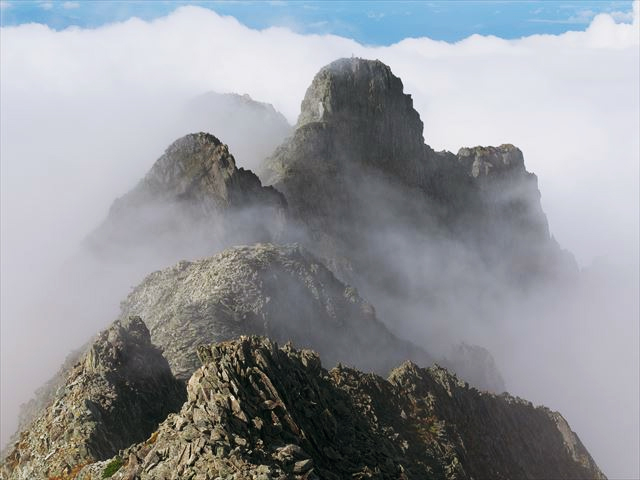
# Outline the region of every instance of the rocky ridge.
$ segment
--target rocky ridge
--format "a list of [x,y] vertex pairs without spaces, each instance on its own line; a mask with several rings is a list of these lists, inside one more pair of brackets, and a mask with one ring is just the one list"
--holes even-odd
[[281,348],[268,340],[256,337],[242,337],[235,341],[199,347],[198,354],[203,364],[188,381],[187,399],[180,412],[170,415],[147,440],[122,451],[119,458],[87,466],[77,475],[79,479],[97,479],[108,468],[115,470],[110,479],[164,479],[193,478],[276,479],[430,478],[457,479],[488,478],[498,479],[605,478],[577,438],[559,414],[507,395],[497,396],[477,391],[437,366],[425,370],[407,362],[392,372],[388,380],[340,366],[328,371],[322,368],[319,356],[310,350],[296,350],[289,344]]
[[151,333],[152,342],[162,348],[175,376],[187,380],[199,365],[194,349],[195,345],[232,339],[244,334],[261,334],[282,342],[290,340],[318,351],[329,364],[341,362],[386,374],[392,368],[403,360],[412,359],[423,364],[430,364],[433,360],[424,350],[398,339],[377,318],[373,307],[359,296],[356,289],[341,282],[315,257],[298,245],[257,244],[228,249],[214,256],[191,262],[183,261],[170,268],[150,274],[122,303],[122,317],[139,316],[145,319]]

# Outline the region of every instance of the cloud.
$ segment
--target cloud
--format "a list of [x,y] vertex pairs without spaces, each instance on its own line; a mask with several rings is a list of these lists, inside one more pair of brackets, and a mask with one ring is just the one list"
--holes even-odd
[[319,21],[307,24],[307,28],[312,29],[324,28],[328,26],[329,24],[329,22],[325,20],[323,21]]
[[367,18],[372,19],[376,21],[378,21],[385,17],[385,13],[381,12],[376,12],[371,11],[367,12]]
[[632,23],[634,18],[634,14],[633,11],[624,12],[618,11],[614,11],[607,14],[613,18],[613,20],[619,23],[623,22],[624,23]]
[[[584,31],[511,40],[475,35],[453,44],[425,39],[408,39],[387,47],[368,47],[335,35],[302,35],[283,28],[251,30],[235,20],[198,7],[183,7],[166,17],[147,22],[137,19],[87,30],[77,28],[58,31],[34,24],[2,28],[0,47],[2,128],[0,132],[1,183],[2,315],[2,425],[12,424],[18,404],[51,373],[69,348],[78,346],[78,337],[96,331],[90,317],[73,332],[55,332],[55,351],[41,351],[38,359],[25,359],[25,346],[17,341],[33,328],[25,321],[17,321],[21,303],[31,300],[44,276],[73,252],[80,240],[102,220],[112,200],[133,186],[172,140],[167,124],[176,106],[205,91],[248,92],[254,99],[270,102],[294,123],[305,91],[317,69],[339,57],[355,55],[383,60],[401,78],[425,124],[424,139],[435,148],[454,150],[466,145],[514,143],[524,151],[527,167],[538,175],[542,201],[555,237],[587,267],[598,257],[606,257],[606,263],[637,271],[630,281],[618,283],[621,309],[607,308],[611,330],[602,333],[602,318],[572,317],[573,334],[534,337],[545,361],[527,363],[515,348],[532,349],[525,341],[537,332],[514,329],[501,338],[516,350],[508,353],[493,345],[515,391],[563,412],[606,472],[614,478],[638,477],[637,456],[637,318],[628,313],[637,311],[639,132],[638,2],[634,2],[632,23],[619,23],[620,15],[597,14]],[[578,366],[566,360],[565,351],[584,354]],[[612,406],[608,398],[626,398],[623,407]],[[623,440],[617,427],[630,424]],[[623,450],[608,438],[618,438],[627,450]],[[540,320],[550,329],[549,319]]]
[[[565,19],[554,19],[534,18],[527,20],[530,22],[572,25],[589,25],[599,13],[589,9],[583,9]],[[637,8],[637,0],[630,11],[613,11],[602,14],[612,19],[618,23],[632,23],[634,18],[633,8]],[[539,8],[530,13],[537,15],[543,11],[543,10]]]
[[80,3],[79,2],[71,1],[67,1],[63,3],[62,6],[65,9],[75,9],[80,7]]
[[39,6],[44,10],[49,10],[53,9],[54,5],[52,2],[40,2]]
[[11,7],[11,3],[7,1],[2,0],[1,2],[0,0],[0,10],[3,10],[8,8]]

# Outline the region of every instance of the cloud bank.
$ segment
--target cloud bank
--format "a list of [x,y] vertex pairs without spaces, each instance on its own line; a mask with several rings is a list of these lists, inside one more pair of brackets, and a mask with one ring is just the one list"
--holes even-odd
[[[579,308],[567,307],[567,325],[557,326],[544,319],[525,327],[517,324],[499,340],[486,339],[514,392],[563,412],[606,473],[614,478],[638,477],[638,370],[639,114],[639,2],[634,2],[633,23],[618,23],[610,15],[596,15],[585,31],[508,40],[474,35],[453,45],[424,38],[408,39],[387,47],[368,47],[338,36],[301,35],[282,28],[251,30],[235,20],[198,7],[183,7],[166,17],[149,22],[134,19],[95,29],[72,28],[58,32],[37,24],[2,28],[0,46],[0,109],[2,304],[2,442],[9,438],[19,404],[56,369],[64,356],[100,327],[90,318],[73,332],[63,331],[42,340],[24,311],[53,270],[74,252],[80,240],[102,220],[112,200],[132,187],[180,132],[173,119],[176,111],[191,98],[207,91],[247,93],[257,100],[270,102],[294,124],[306,89],[317,70],[334,59],[352,55],[383,60],[402,80],[425,124],[424,139],[435,148],[455,151],[462,146],[513,143],[523,150],[528,169],[537,174],[551,230],[562,246],[573,252],[597,284],[603,277],[610,285],[608,298],[591,298]],[[592,350],[592,361],[578,365],[558,365],[556,359]],[[537,364],[523,360],[539,356]],[[510,343],[502,349],[496,342]]]

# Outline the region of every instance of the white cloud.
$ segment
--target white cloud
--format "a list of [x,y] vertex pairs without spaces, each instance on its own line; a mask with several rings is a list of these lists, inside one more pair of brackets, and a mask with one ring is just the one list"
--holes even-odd
[[75,1],[67,1],[63,3],[62,6],[65,9],[75,9],[80,7],[80,3]]
[[44,10],[49,10],[53,9],[54,6],[52,2],[40,2],[39,6]]
[[2,0],[1,2],[0,0],[0,10],[3,10],[9,8],[11,5],[11,3],[7,1]]
[[[15,363],[13,342],[29,325],[8,325],[11,299],[32,295],[33,280],[73,251],[80,239],[98,223],[113,199],[134,185],[168,144],[166,121],[174,104],[208,90],[246,92],[256,99],[271,102],[294,123],[307,86],[318,69],[338,57],[353,55],[383,60],[402,80],[425,124],[425,140],[437,149],[456,150],[463,145],[514,143],[523,149],[528,168],[538,174],[543,204],[556,238],[586,265],[600,255],[635,268],[638,264],[639,54],[638,2],[634,2],[633,23],[618,23],[620,15],[596,15],[585,31],[508,40],[475,35],[454,44],[426,39],[408,39],[388,47],[368,47],[338,36],[301,35],[282,28],[253,31],[235,20],[198,7],[182,7],[168,17],[146,22],[136,19],[91,30],[75,29],[56,31],[37,24],[2,28],[0,50],[2,128],[0,132],[2,234],[2,425],[12,423],[17,400],[4,398],[17,381],[33,380],[23,388],[35,388],[44,377],[41,361]],[[558,379],[538,379],[545,393],[533,399],[563,411],[609,476],[620,478],[637,476],[637,433],[625,436],[625,452],[607,439],[619,437],[617,427],[623,422],[637,429],[637,387],[637,371],[633,365],[637,348],[636,319],[616,316],[616,329],[594,339],[592,359],[579,366],[559,365],[553,375],[576,377],[572,394],[550,386]],[[49,351],[46,363],[54,365],[77,342],[64,331],[55,341],[58,357]],[[608,406],[608,398],[630,398],[631,409],[623,410]],[[577,335],[568,337],[565,342],[585,342]],[[616,362],[621,358],[632,358],[621,368]],[[88,333],[93,325],[78,327]],[[604,421],[590,423],[594,415]]]

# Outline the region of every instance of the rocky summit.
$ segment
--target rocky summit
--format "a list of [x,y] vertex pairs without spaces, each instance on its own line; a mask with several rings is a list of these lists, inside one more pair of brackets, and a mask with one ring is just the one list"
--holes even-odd
[[494,479],[605,479],[577,438],[559,414],[507,395],[497,396],[477,391],[437,366],[425,370],[407,362],[393,371],[388,379],[339,366],[329,371],[322,368],[320,358],[311,350],[297,350],[288,344],[280,348],[273,342],[257,337],[242,337],[237,340],[198,348],[198,354],[203,364],[188,381],[186,402],[178,413],[170,415],[148,439],[120,452],[117,457],[90,465],[79,472],[78,479],[104,478],[106,471],[112,479],[310,479],[351,479],[355,478],[422,479],[426,478],[455,479],[489,478]]

